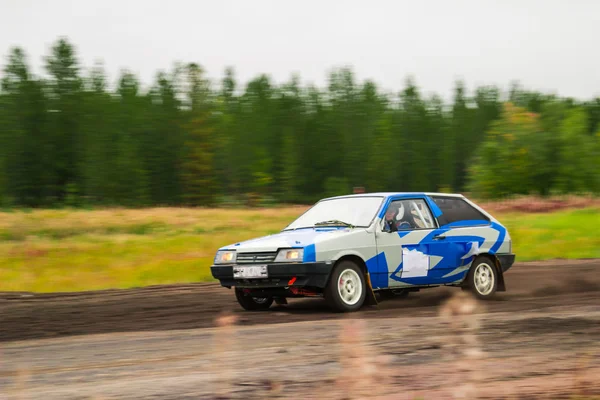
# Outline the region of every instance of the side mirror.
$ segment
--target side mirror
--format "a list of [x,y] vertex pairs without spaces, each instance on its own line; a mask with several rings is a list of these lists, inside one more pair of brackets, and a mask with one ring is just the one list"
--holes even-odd
[[382,219],[380,223],[382,232],[390,232],[390,229],[388,225],[385,220],[386,219]]

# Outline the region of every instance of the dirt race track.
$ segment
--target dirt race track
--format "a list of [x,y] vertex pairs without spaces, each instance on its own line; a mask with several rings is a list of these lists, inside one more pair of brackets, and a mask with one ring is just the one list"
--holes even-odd
[[437,288],[411,294],[408,298],[387,300],[352,314],[330,313],[321,299],[291,300],[289,305],[258,313],[241,312],[231,291],[213,284],[166,286],[139,289],[44,295],[20,293],[0,293],[0,399],[117,399],[140,398],[167,399],[252,398],[379,398],[383,399],[506,398],[569,398],[600,399],[600,260],[557,261],[516,264],[506,275],[507,292],[499,293],[496,300],[478,303],[466,298],[447,301],[462,291],[452,288]]

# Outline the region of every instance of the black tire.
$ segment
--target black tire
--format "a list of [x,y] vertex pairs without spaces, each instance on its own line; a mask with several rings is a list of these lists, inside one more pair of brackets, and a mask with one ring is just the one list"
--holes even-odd
[[236,298],[238,302],[245,310],[250,311],[261,311],[269,309],[273,302],[273,298],[255,298],[250,295],[245,293],[242,289],[235,288],[235,292]]
[[489,299],[495,295],[498,285],[499,278],[497,269],[494,260],[487,256],[481,256],[476,258],[469,271],[467,279],[468,287],[473,294],[480,299]]
[[[328,304],[334,311],[343,312],[351,312],[360,309],[364,303],[367,291],[366,282],[363,271],[354,262],[345,260],[338,263],[333,270],[328,284],[324,291],[324,296]],[[340,278],[343,274],[347,279],[341,284],[345,286],[338,289]],[[342,298],[342,293],[348,294],[345,298]]]

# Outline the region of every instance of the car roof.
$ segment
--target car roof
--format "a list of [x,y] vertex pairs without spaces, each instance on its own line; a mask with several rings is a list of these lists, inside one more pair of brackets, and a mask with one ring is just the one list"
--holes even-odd
[[398,197],[415,195],[413,196],[433,196],[456,197],[463,198],[464,195],[457,193],[426,192],[374,192],[372,193],[363,193],[343,195],[324,198],[321,200],[327,200],[339,198],[362,197],[393,197],[398,196]]

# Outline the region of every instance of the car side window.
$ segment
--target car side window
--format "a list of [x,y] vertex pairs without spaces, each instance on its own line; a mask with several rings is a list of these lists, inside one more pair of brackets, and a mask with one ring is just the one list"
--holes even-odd
[[431,196],[433,200],[443,213],[438,219],[440,225],[444,225],[460,221],[471,221],[480,220],[489,221],[489,218],[466,202],[464,199],[452,197],[445,197]]
[[419,229],[431,229],[435,227],[434,220],[429,209],[424,200],[418,199],[416,200],[410,200],[409,202],[411,205],[411,213],[414,220]]
[[388,207],[384,216],[384,230],[398,231],[420,229],[431,229],[435,227],[435,223],[429,208],[423,199],[408,199],[392,201]]

